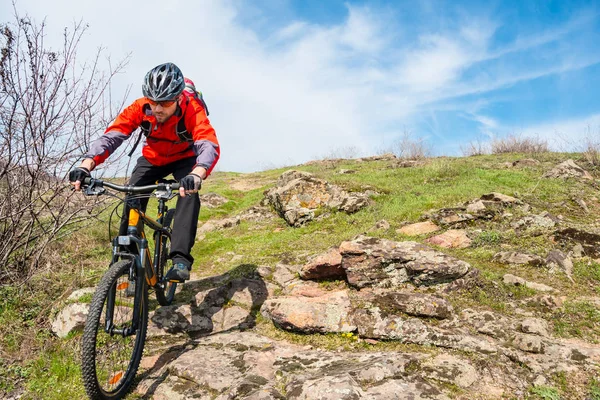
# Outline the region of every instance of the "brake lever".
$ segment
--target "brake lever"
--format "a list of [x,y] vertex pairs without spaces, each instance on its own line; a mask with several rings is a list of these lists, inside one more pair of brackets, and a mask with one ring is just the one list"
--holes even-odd
[[106,189],[102,186],[98,185],[96,185],[96,181],[95,179],[91,179],[89,185],[83,189],[84,194],[87,196],[97,196],[105,193]]

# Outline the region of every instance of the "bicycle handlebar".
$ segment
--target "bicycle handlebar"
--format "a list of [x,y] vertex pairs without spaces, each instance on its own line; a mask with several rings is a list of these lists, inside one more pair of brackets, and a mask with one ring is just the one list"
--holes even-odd
[[114,190],[128,194],[135,194],[150,193],[156,190],[168,190],[175,191],[179,189],[180,185],[178,182],[170,183],[160,183],[153,185],[138,186],[126,185],[119,185],[92,178],[88,177],[84,179],[83,185],[86,186],[92,185],[96,187],[107,187]]

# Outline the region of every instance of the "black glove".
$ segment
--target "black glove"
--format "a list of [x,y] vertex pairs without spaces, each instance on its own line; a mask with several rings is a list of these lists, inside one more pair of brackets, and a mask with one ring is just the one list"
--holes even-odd
[[83,183],[85,178],[90,176],[90,172],[87,168],[83,167],[77,167],[69,172],[69,181],[72,182],[79,181]]
[[189,191],[196,191],[200,190],[202,182],[202,178],[198,175],[193,173],[190,173],[190,174],[186,176],[179,181],[180,185],[180,189],[182,186],[186,192]]

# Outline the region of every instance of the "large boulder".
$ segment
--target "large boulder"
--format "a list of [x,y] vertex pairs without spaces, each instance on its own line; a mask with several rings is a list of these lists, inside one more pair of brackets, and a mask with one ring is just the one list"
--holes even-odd
[[299,226],[313,219],[320,209],[327,208],[335,209],[349,213],[353,213],[370,204],[368,196],[362,193],[349,193],[334,185],[330,184],[326,181],[318,178],[307,172],[291,170],[286,172],[280,176],[275,187],[265,193],[266,200],[290,226]]
[[570,159],[559,164],[554,168],[545,174],[544,177],[557,178],[578,178],[590,180],[594,180],[591,174],[579,166],[571,159]]
[[349,322],[349,314],[351,310],[351,306],[347,291],[335,291],[316,297],[281,297],[267,300],[264,304],[261,311],[264,317],[272,320],[277,326],[287,330],[296,331],[307,333],[348,332],[353,332],[357,328]]
[[66,337],[70,332],[83,329],[89,310],[89,304],[77,303],[73,303],[68,305],[58,313],[52,324],[51,328],[53,333],[62,338]]
[[449,282],[462,277],[470,270],[470,264],[435,250],[427,246],[412,241],[398,242],[365,236],[361,236],[354,240],[343,242],[340,246],[340,252],[342,256],[342,266],[346,272],[348,283],[357,288],[362,288],[371,286],[388,287],[394,287],[409,281],[417,285],[432,285]]

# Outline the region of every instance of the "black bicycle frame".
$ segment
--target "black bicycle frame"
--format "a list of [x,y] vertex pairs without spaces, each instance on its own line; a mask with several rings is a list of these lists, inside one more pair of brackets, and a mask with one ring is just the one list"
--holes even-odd
[[[171,233],[162,224],[167,211],[164,199],[159,199],[159,221],[154,220],[138,209],[131,209],[136,212],[141,220],[137,225],[136,232],[126,235],[118,236],[113,239],[113,249],[112,264],[121,259],[129,259],[133,261],[133,266],[130,270],[129,281],[136,281],[132,325],[125,329],[115,329],[113,322],[116,292],[116,288],[110,290],[107,298],[105,331],[110,334],[120,334],[124,336],[134,335],[138,329],[141,304],[140,300],[144,298],[143,293],[145,284],[155,287],[161,283],[157,273],[163,250],[163,235],[171,239]],[[149,226],[155,233],[154,259],[151,263],[148,245],[148,241],[145,237],[143,226]],[[121,246],[130,246],[133,244],[137,249],[136,253],[118,251]]]

